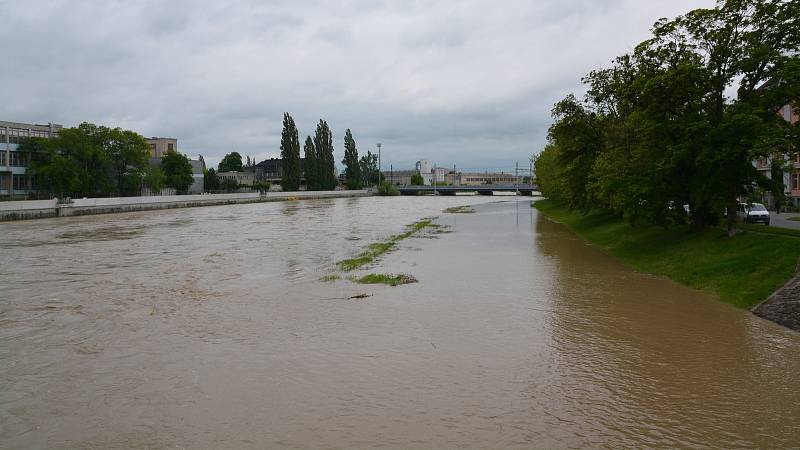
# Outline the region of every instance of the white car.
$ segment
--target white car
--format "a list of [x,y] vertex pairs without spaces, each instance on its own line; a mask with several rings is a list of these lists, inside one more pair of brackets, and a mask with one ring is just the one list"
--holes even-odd
[[763,204],[759,203],[740,203],[737,211],[737,215],[744,223],[763,223],[766,225],[770,225],[770,216],[769,212]]

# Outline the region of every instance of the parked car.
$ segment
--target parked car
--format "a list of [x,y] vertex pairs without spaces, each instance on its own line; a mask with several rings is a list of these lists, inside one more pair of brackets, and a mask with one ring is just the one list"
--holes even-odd
[[740,203],[737,211],[737,215],[739,219],[746,223],[763,223],[766,225],[770,225],[770,216],[769,212],[763,204],[759,203]]

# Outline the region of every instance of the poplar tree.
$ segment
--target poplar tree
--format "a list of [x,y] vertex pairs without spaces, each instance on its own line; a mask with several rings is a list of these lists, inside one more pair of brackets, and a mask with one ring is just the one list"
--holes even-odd
[[304,169],[306,181],[306,190],[319,190],[318,164],[318,158],[314,143],[311,137],[307,136],[304,147],[304,155],[305,159],[304,164]]
[[283,126],[281,141],[282,174],[281,183],[283,191],[299,191],[301,176],[300,147],[298,133],[294,120],[288,113],[284,113]]
[[318,190],[334,190],[337,184],[336,180],[334,163],[332,134],[327,122],[321,119],[316,129],[314,140],[314,147],[316,148],[317,164]]
[[357,148],[350,129],[347,129],[344,140],[345,155],[342,163],[346,165],[345,172],[345,176],[346,184],[348,189],[361,189],[362,183]]

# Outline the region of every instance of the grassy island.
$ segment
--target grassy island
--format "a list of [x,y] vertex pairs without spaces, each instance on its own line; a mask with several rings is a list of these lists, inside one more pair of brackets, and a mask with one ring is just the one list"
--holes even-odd
[[553,220],[564,224],[579,235],[613,255],[636,270],[666,276],[685,285],[709,292],[721,300],[741,308],[751,308],[764,300],[794,275],[800,252],[800,236],[795,233],[778,233],[784,230],[771,227],[748,227],[729,239],[724,230],[715,228],[699,232],[687,227],[666,229],[658,226],[632,226],[617,216],[604,212],[581,212],[569,210],[560,204],[550,200],[541,200],[534,203],[534,207]]

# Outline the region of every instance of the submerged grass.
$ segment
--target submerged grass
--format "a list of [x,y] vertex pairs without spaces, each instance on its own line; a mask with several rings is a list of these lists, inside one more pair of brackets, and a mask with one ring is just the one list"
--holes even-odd
[[541,200],[532,205],[549,217],[563,223],[579,235],[602,248],[637,270],[666,276],[683,284],[712,293],[721,300],[741,308],[751,308],[765,299],[794,275],[800,250],[800,238],[779,228],[760,226],[756,229],[746,226],[734,238],[728,238],[722,229],[696,231],[686,228],[666,229],[655,226],[631,226],[618,217],[607,213],[584,213],[572,211],[550,200]]
[[459,213],[463,214],[468,213],[474,213],[475,211],[473,207],[468,205],[463,205],[465,206],[458,206],[446,208],[443,212],[446,213],[456,214]]
[[355,257],[340,261],[337,265],[341,271],[351,271],[372,262],[382,255],[396,248],[399,241],[410,237],[421,230],[428,228],[438,229],[440,226],[434,223],[432,218],[426,218],[406,226],[406,231],[397,235],[391,236],[387,241],[371,244],[361,253]]
[[327,282],[337,281],[338,280],[342,278],[339,275],[335,274],[331,274],[320,277],[320,281]]
[[405,274],[369,274],[352,280],[361,284],[385,284],[391,286],[395,286],[405,284],[416,283],[418,280],[413,276]]

